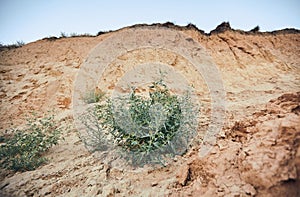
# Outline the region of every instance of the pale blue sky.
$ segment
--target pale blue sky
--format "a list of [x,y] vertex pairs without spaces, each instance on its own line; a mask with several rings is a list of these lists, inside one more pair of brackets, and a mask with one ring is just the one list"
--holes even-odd
[[0,0],[0,43],[9,44],[19,41],[30,42],[50,36],[59,36],[61,32],[69,33],[88,33],[95,34],[99,31],[112,30],[139,23],[150,23],[165,22],[169,21],[179,25],[195,24],[200,29],[209,32],[223,21],[229,21],[233,28],[238,29],[249,30],[259,25],[262,31],[271,31],[286,28],[295,28],[300,29],[300,0],[204,0],[120,0],[49,0]]

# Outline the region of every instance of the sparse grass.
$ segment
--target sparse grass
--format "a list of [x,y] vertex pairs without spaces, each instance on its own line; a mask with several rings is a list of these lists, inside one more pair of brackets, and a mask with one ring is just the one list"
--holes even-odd
[[79,33],[71,33],[69,37],[94,37],[94,35],[87,33],[77,34]]
[[0,43],[0,51],[7,49],[10,50],[11,49],[15,49],[21,47],[25,45],[25,42],[21,41],[17,41],[16,43],[12,44],[5,45]]
[[79,33],[72,33],[68,34],[64,32],[61,32],[59,36],[58,37],[56,36],[49,36],[42,39],[43,40],[52,41],[56,41],[57,39],[66,38],[81,37],[94,37],[96,36],[88,33],[77,34]]
[[49,148],[58,143],[58,141],[61,137],[61,130],[57,124],[54,120],[54,115],[49,116],[44,118],[37,119],[36,115],[27,120],[27,124],[25,128],[21,130],[13,129],[13,133],[14,133],[12,137],[7,137],[1,136],[0,156],[0,167],[16,171],[26,171],[35,169],[46,162],[47,160],[44,156],[44,154]]
[[69,34],[65,33],[66,32],[61,32],[59,38],[63,38],[76,37],[94,37],[94,36],[88,33],[84,33],[80,34],[74,32]]

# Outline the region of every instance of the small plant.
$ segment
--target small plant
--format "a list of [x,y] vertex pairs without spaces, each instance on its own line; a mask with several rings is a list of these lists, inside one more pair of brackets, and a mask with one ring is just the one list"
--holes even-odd
[[88,146],[92,147],[94,151],[98,150],[103,151],[112,145],[108,141],[112,142],[114,147],[120,149],[121,155],[127,159],[135,166],[140,166],[151,163],[163,163],[162,155],[166,155],[173,156],[181,154],[186,151],[189,142],[194,135],[197,127],[196,120],[197,114],[189,96],[181,97],[172,94],[161,79],[149,86],[149,94],[147,97],[138,95],[134,88],[128,97],[119,97],[99,102],[94,106],[94,110],[89,111],[86,116],[83,116],[84,122],[88,130],[89,140],[86,141]]
[[72,32],[74,33],[70,33],[70,37],[78,37],[79,35],[79,34]]
[[105,95],[105,93],[97,89],[96,89],[93,91],[87,92],[84,96],[83,98],[84,102],[88,104],[92,103],[96,103],[100,101]]
[[23,41],[17,41],[15,45],[18,47],[21,47],[25,45],[25,42]]
[[42,155],[51,147],[57,144],[59,139],[61,135],[61,131],[58,127],[54,120],[54,116],[52,115],[47,117],[39,119],[35,117],[29,119],[25,129],[19,130],[13,129],[14,135],[11,137],[1,137],[3,142],[0,147],[0,166],[4,168],[9,169],[16,171],[26,171],[35,169],[46,162],[48,160]]
[[68,35],[64,32],[60,32],[60,38],[66,38],[67,36]]

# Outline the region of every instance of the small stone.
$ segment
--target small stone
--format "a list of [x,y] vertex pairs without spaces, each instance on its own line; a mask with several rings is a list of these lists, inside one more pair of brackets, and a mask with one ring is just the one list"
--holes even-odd
[[220,187],[216,190],[219,192],[224,192],[224,188]]
[[213,148],[210,152],[210,154],[216,154],[218,152],[214,149]]
[[223,131],[220,131],[219,136],[222,138],[226,138],[226,134],[225,131],[221,130]]
[[222,141],[220,140],[217,145],[218,145],[220,151],[224,150],[228,148],[228,143],[226,141]]
[[183,186],[185,186],[190,177],[190,169],[188,165],[183,165],[185,166],[181,167],[176,177],[177,178],[177,182]]
[[243,185],[242,188],[245,192],[247,195],[251,195],[252,196],[256,195],[256,191],[254,187],[250,184],[245,184],[247,185]]
[[157,186],[159,184],[156,182],[152,182],[151,185],[153,187]]

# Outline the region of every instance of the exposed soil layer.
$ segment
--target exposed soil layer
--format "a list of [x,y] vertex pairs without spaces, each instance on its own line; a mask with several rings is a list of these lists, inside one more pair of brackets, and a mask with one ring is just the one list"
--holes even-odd
[[[185,27],[177,26],[171,23],[151,25],[137,25],[106,33],[101,33],[94,37],[84,37],[45,39],[30,43],[18,48],[7,49],[1,48],[0,55],[0,124],[1,135],[6,134],[6,129],[11,128],[11,122],[20,127],[25,123],[26,114],[32,111],[45,113],[50,109],[54,109],[58,121],[68,120],[71,124],[73,119],[72,108],[72,97],[74,81],[79,70],[89,53],[96,45],[108,37],[128,28],[171,28],[186,34],[205,48],[222,75],[226,96],[226,121],[211,152],[204,157],[199,157],[199,147],[195,146],[182,157],[178,157],[168,166],[152,170],[145,170],[130,172],[113,168],[97,159],[87,151],[79,137],[76,129],[63,133],[65,140],[52,148],[47,154],[50,162],[33,171],[17,173],[1,169],[0,188],[0,195],[5,196],[199,196],[299,196],[300,180],[300,36],[299,30],[289,29],[267,32],[233,30],[228,23],[223,23],[207,35],[192,24]],[[142,57],[140,51],[134,51],[123,56],[148,62],[153,58],[163,61],[175,62],[175,68],[184,73],[184,67],[179,66],[186,62],[182,57],[162,51],[144,50],[146,54]],[[122,78],[122,72],[118,72],[118,63],[128,64],[133,62],[118,59],[111,64],[106,76],[108,80]],[[203,102],[211,102],[207,97],[207,89],[197,75],[189,75],[189,81],[199,85],[199,91],[203,93]],[[210,119],[203,119],[200,125],[199,132],[209,124]],[[209,108],[203,112],[209,114]]]

